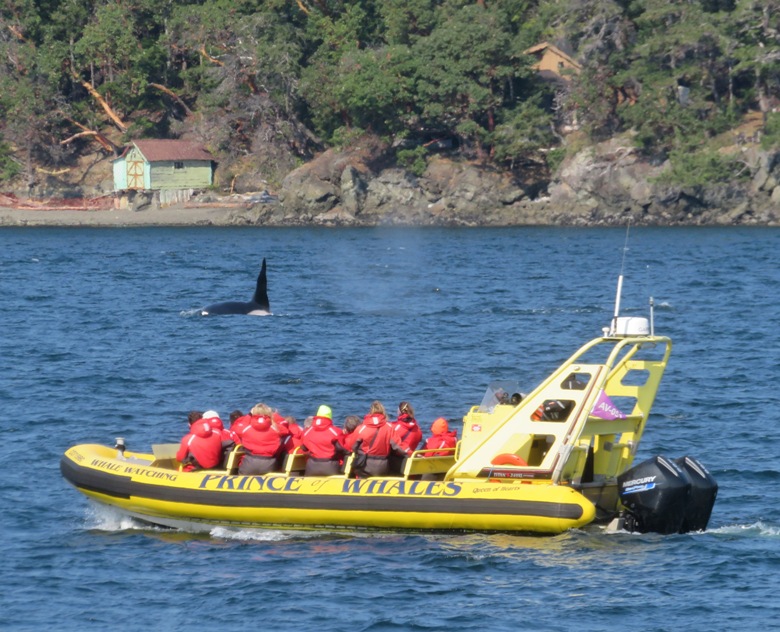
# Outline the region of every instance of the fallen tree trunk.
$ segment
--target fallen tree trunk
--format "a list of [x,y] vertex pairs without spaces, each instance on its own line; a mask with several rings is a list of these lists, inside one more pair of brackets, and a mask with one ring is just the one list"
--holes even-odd
[[64,140],[60,141],[60,145],[66,145],[80,137],[91,136],[107,151],[111,151],[114,155],[119,155],[119,147],[116,145],[100,132],[96,130],[92,130],[61,112],[62,116],[64,118],[82,131]]
[[157,83],[150,83],[149,85],[159,90],[174,99],[185,111],[188,115],[192,115],[194,113],[192,111],[186,104],[177,94],[167,87]]
[[106,101],[89,82],[79,77],[76,73],[72,72],[73,79],[80,83],[102,108],[111,120],[122,132],[127,132],[128,126],[110,106]]

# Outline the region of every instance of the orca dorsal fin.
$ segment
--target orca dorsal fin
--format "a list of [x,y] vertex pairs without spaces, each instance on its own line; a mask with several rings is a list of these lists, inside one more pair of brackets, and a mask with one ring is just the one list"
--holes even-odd
[[266,262],[265,257],[262,262],[262,266],[257,281],[256,289],[252,300],[263,310],[270,311],[270,306],[267,291]]

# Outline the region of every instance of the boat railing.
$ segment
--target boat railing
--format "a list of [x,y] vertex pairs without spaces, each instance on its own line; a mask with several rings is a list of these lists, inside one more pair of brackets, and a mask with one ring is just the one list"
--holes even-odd
[[[453,466],[456,461],[456,457],[457,447],[453,448],[446,448],[424,449],[414,451],[412,455],[406,459],[402,475],[406,479],[422,475],[444,475]],[[447,452],[443,456],[441,452]]]
[[299,446],[286,456],[284,467],[284,474],[289,477],[290,476],[302,475],[305,470],[308,456]]
[[[415,451],[405,460],[402,472],[393,476],[407,478],[417,478],[421,475],[428,474],[444,474],[454,465],[460,445],[460,441],[455,448],[447,448],[423,449]],[[286,455],[282,469],[276,471],[287,477],[304,476],[308,455],[300,447],[296,447],[290,454]],[[155,446],[154,460],[142,461],[154,467],[162,467],[170,469],[179,469],[181,465],[175,458],[174,448],[178,448],[178,444],[160,444]],[[246,454],[246,450],[239,443],[228,453],[223,466],[217,469],[223,470],[230,475],[237,475],[241,457]],[[349,453],[345,459],[342,473],[333,476],[349,478],[354,476],[353,469],[354,453]],[[448,453],[442,456],[442,452]]]
[[238,444],[230,451],[225,462],[225,469],[228,474],[233,474],[237,473],[238,467],[242,457],[246,452],[242,445]]

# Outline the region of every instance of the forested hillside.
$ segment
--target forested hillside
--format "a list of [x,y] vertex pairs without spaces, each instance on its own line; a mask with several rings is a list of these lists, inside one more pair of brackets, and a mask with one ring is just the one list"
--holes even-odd
[[[718,135],[737,126],[747,112],[759,112],[761,141],[766,147],[780,143],[780,138],[780,23],[780,0],[249,0],[4,0],[0,9],[0,180],[34,182],[40,169],[50,173],[73,166],[79,157],[100,152],[110,155],[130,139],[160,137],[199,139],[219,159],[222,181],[246,170],[264,174],[272,181],[324,148],[351,144],[368,132],[394,147],[391,158],[413,171],[423,170],[429,152],[445,146],[453,155],[511,170],[530,165],[553,169],[571,147],[629,131],[644,154],[654,160],[673,159],[669,178],[706,181],[740,174],[731,154],[719,152]],[[568,74],[568,81],[547,82],[533,69],[535,58],[523,51],[540,42],[552,43],[578,61],[582,72]]]

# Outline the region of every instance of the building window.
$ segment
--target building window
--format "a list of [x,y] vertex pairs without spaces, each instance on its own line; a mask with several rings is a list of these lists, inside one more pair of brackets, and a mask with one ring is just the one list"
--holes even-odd
[[184,163],[180,161],[175,161],[174,164],[174,168],[175,170],[184,169]]

